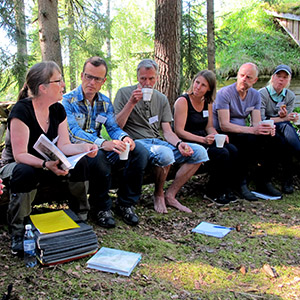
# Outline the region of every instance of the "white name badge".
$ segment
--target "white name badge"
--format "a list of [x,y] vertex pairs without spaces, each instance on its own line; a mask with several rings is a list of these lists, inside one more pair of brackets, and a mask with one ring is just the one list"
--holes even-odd
[[96,122],[98,122],[104,124],[105,124],[105,123],[107,119],[107,118],[101,115],[98,115],[96,118]]
[[205,117],[205,118],[209,116],[208,110],[203,110],[203,117]]
[[154,124],[152,123],[158,122],[158,115],[157,115],[155,116],[154,116],[150,118],[149,119],[149,124]]
[[246,110],[246,112],[249,112],[254,110],[254,106],[250,107],[249,106]]

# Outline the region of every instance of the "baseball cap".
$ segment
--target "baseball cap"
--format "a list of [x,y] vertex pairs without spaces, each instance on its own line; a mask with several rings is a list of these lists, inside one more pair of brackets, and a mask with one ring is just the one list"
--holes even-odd
[[290,67],[286,65],[282,64],[280,65],[278,65],[275,69],[273,74],[275,74],[281,71],[284,71],[290,75],[292,75],[292,71]]

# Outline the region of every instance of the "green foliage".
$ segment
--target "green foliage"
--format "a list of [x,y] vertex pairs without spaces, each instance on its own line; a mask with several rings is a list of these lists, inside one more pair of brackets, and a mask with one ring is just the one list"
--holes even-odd
[[206,26],[206,15],[202,12],[204,7],[205,7],[203,3],[199,4],[198,1],[184,1],[182,20],[181,54],[182,76],[181,84],[182,90],[187,90],[194,75],[202,69],[205,69],[207,65],[207,52],[206,45],[207,41]]
[[127,1],[127,6],[124,2],[124,6],[117,9],[117,12],[112,21],[111,32],[112,38],[113,66],[114,68],[112,73],[113,83],[113,94],[115,94],[120,87],[135,84],[136,80],[136,67],[140,60],[146,58],[153,58],[154,52],[154,22],[153,18],[154,12],[154,1],[147,0],[143,2],[142,7],[139,2],[135,0],[136,1]]
[[[260,71],[264,74],[270,74],[271,70],[277,65],[282,63],[297,67],[300,50],[298,46],[284,33],[277,28],[272,19],[256,2],[255,4],[245,7],[237,11],[234,11],[225,17],[220,27],[219,35],[226,37],[223,45],[217,45],[216,57],[217,65],[217,72],[219,76],[226,77],[233,76],[237,71],[240,65],[248,61],[256,63]],[[294,74],[298,73],[296,68]]]

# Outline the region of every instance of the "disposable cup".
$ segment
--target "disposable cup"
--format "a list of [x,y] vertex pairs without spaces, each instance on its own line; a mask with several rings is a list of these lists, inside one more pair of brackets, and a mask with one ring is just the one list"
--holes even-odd
[[299,115],[298,116],[298,120],[293,123],[296,125],[300,125],[300,113],[297,114],[296,112],[295,114]]
[[219,148],[223,148],[225,142],[226,136],[227,135],[221,134],[217,134],[213,137],[215,138],[216,146]]
[[144,88],[142,89],[143,95],[143,101],[150,101],[152,96],[153,90],[152,88]]
[[270,120],[264,120],[260,123],[264,124],[268,124],[271,125],[272,128],[274,125],[274,120],[268,119]]
[[128,158],[129,151],[130,149],[130,145],[129,143],[125,143],[126,145],[126,150],[120,153],[119,156],[120,160],[127,160]]

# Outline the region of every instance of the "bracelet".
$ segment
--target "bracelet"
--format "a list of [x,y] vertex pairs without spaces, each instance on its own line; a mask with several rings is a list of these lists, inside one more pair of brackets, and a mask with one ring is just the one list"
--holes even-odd
[[177,150],[180,144],[181,142],[182,144],[182,140],[179,140],[176,145]]
[[43,171],[44,170],[46,171],[49,170],[46,166],[46,162],[48,161],[44,160],[42,164]]

